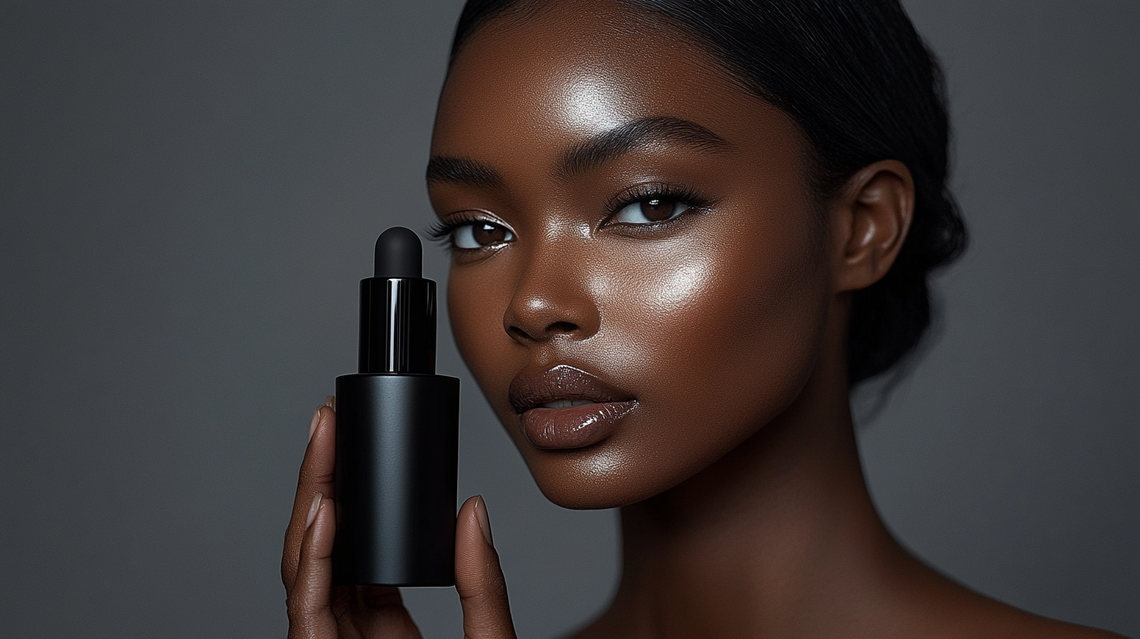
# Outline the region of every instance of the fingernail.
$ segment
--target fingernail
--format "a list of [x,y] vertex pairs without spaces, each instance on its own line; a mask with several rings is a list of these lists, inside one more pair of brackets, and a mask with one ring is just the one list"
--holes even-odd
[[317,493],[314,497],[309,510],[306,521],[306,530],[311,526],[318,512],[323,496],[321,493]]
[[327,395],[325,399],[324,405],[331,408],[335,410],[336,399],[334,395]]
[[309,437],[310,442],[319,423],[320,419],[320,409],[318,408],[315,412],[310,426]]
[[484,499],[479,495],[475,506],[475,510],[478,523],[485,540],[488,546],[494,547],[492,537],[489,519]]

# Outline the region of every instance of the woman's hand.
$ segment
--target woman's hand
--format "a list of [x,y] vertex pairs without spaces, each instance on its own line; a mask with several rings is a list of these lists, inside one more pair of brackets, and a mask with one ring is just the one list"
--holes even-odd
[[[313,417],[309,443],[301,468],[291,519],[286,532],[282,565],[282,578],[286,589],[290,639],[378,638],[391,639],[413,638],[421,636],[404,605],[398,588],[373,586],[361,587],[333,585],[331,559],[335,529],[333,490],[335,451],[335,412],[331,395]],[[459,511],[456,530],[456,587],[459,593],[464,617],[464,636],[470,639],[498,639],[515,637],[510,614],[504,577],[493,545],[486,507],[481,497],[468,498]]]

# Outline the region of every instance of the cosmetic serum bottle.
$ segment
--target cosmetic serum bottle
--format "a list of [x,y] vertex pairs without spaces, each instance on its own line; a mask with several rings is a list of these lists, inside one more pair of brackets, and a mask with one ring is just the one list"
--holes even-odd
[[375,276],[360,281],[360,317],[359,373],[336,377],[336,463],[335,490],[337,525],[333,556],[334,581],[343,585],[453,586],[457,480],[459,379],[435,374],[436,315],[436,282],[422,277],[422,245],[413,230],[393,226],[378,238],[375,251]]

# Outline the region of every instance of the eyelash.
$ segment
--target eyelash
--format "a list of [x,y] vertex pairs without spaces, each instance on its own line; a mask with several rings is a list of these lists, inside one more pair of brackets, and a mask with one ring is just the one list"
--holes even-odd
[[[708,208],[714,203],[691,187],[682,187],[659,183],[649,183],[635,186],[614,196],[606,205],[608,215],[602,226],[608,225],[609,221],[627,206],[639,202],[655,199],[670,200],[687,205],[689,210],[700,211]],[[657,224],[642,224],[637,226],[655,226],[668,223],[671,219]]]
[[445,220],[437,221],[424,232],[431,240],[450,250],[454,250],[453,235],[455,230],[466,225],[482,222],[503,226],[500,222],[490,218],[463,212],[450,217]]
[[[601,226],[608,226],[610,220],[626,207],[637,202],[655,199],[671,200],[687,205],[691,211],[700,211],[709,207],[713,202],[690,187],[680,187],[667,184],[651,184],[638,185],[618,194],[609,200],[605,207],[607,215]],[[455,250],[453,235],[455,230],[466,225],[478,223],[488,223],[502,226],[501,222],[489,217],[463,212],[432,224],[425,232],[428,237],[448,250]],[[656,226],[669,223],[670,219],[656,224],[642,224],[636,226]]]

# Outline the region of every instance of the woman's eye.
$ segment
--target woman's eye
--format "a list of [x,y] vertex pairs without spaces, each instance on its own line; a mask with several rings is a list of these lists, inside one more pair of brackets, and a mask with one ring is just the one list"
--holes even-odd
[[507,228],[501,225],[483,221],[475,221],[455,228],[452,235],[454,246],[461,249],[477,249],[513,240],[514,236]]
[[690,206],[676,199],[664,197],[649,197],[629,204],[620,209],[613,218],[614,222],[633,224],[649,224],[662,222],[673,218],[690,208]]

